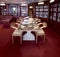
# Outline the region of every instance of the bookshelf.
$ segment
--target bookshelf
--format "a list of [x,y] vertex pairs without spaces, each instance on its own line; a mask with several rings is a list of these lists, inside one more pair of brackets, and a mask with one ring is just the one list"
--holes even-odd
[[57,4],[56,2],[53,6],[53,21],[56,21],[57,19]]
[[52,21],[53,17],[53,8],[51,4],[50,5],[50,18]]
[[48,12],[48,6],[46,5],[44,5],[44,18],[48,18],[49,13]]
[[28,14],[28,7],[26,6],[20,6],[21,10],[20,8],[21,12],[21,16],[27,16]]
[[48,6],[46,5],[37,5],[35,8],[35,13],[36,17],[47,18],[48,18]]
[[38,16],[39,18],[39,13],[40,9],[39,6],[36,6],[36,10],[35,8],[36,12],[35,13],[37,18]]
[[60,22],[60,3],[58,3],[58,15],[57,22]]
[[6,7],[7,6],[0,6],[0,14],[2,15],[6,15],[7,14]]
[[54,4],[50,4],[50,20],[56,21],[57,19],[57,3],[52,3]]

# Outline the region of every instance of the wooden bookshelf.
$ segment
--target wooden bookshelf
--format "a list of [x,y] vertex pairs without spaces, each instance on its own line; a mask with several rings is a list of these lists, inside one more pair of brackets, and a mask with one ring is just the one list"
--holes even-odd
[[36,17],[47,18],[48,18],[48,6],[46,5],[37,5],[35,8],[35,13]]
[[36,6],[35,10],[36,8],[36,12],[34,13],[36,13],[36,17],[43,17],[43,6]]
[[28,7],[26,6],[20,6],[20,10],[21,14],[20,12],[21,16],[27,16],[28,14]]
[[57,22],[60,22],[60,1],[58,4],[58,15]]
[[57,3],[52,3],[54,4],[50,4],[50,19],[54,21],[58,20],[57,19]]
[[48,6],[46,5],[44,5],[44,18],[48,18],[49,13],[48,12]]
[[0,6],[0,14],[2,15],[6,15],[7,11],[6,10],[6,6]]

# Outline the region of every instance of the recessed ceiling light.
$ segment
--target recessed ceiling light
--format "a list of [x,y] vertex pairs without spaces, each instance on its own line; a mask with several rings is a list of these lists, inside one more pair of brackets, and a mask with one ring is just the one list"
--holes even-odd
[[39,2],[38,5],[43,4],[45,3],[43,2]]
[[5,3],[1,3],[0,5],[3,6],[5,6]]
[[54,2],[56,0],[50,0],[50,3]]

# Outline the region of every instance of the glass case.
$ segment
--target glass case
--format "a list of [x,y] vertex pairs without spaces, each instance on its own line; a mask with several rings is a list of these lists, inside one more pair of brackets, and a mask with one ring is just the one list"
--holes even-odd
[[46,5],[38,5],[40,6],[36,6],[35,10],[36,9],[35,15],[36,13],[36,17],[39,16],[37,17],[48,18],[48,6]]
[[57,22],[60,22],[60,3],[58,3],[58,15]]
[[54,3],[50,4],[50,8],[51,6],[50,11],[50,19],[54,21],[58,20],[57,19],[57,3],[52,4]]
[[7,13],[7,11],[6,6],[0,6],[0,14],[2,15],[6,15]]
[[9,6],[9,14],[17,16],[18,14],[17,9],[17,5],[13,4],[15,5],[11,4]]
[[21,6],[21,16],[28,16],[28,7],[26,6]]

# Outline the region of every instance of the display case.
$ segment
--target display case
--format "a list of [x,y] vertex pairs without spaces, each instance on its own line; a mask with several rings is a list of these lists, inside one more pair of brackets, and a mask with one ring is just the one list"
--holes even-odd
[[16,4],[9,4],[9,14],[12,15],[17,16],[18,14],[18,9],[17,11],[18,7]]
[[48,11],[48,6],[46,5],[44,5],[44,18],[48,18],[48,14],[49,16]]
[[28,14],[28,7],[26,6],[20,6],[21,10],[21,16],[27,16]]
[[54,19],[53,18],[53,8],[51,4],[50,5],[50,20]]
[[51,4],[50,5],[50,19],[54,21],[58,20],[57,19],[57,3],[53,3]]
[[48,18],[48,6],[46,5],[37,5],[35,9],[36,9],[36,14],[35,12],[36,16],[36,17],[47,18]]
[[7,13],[6,6],[0,6],[0,15],[6,15]]
[[58,4],[58,15],[57,22],[60,22],[60,1]]

